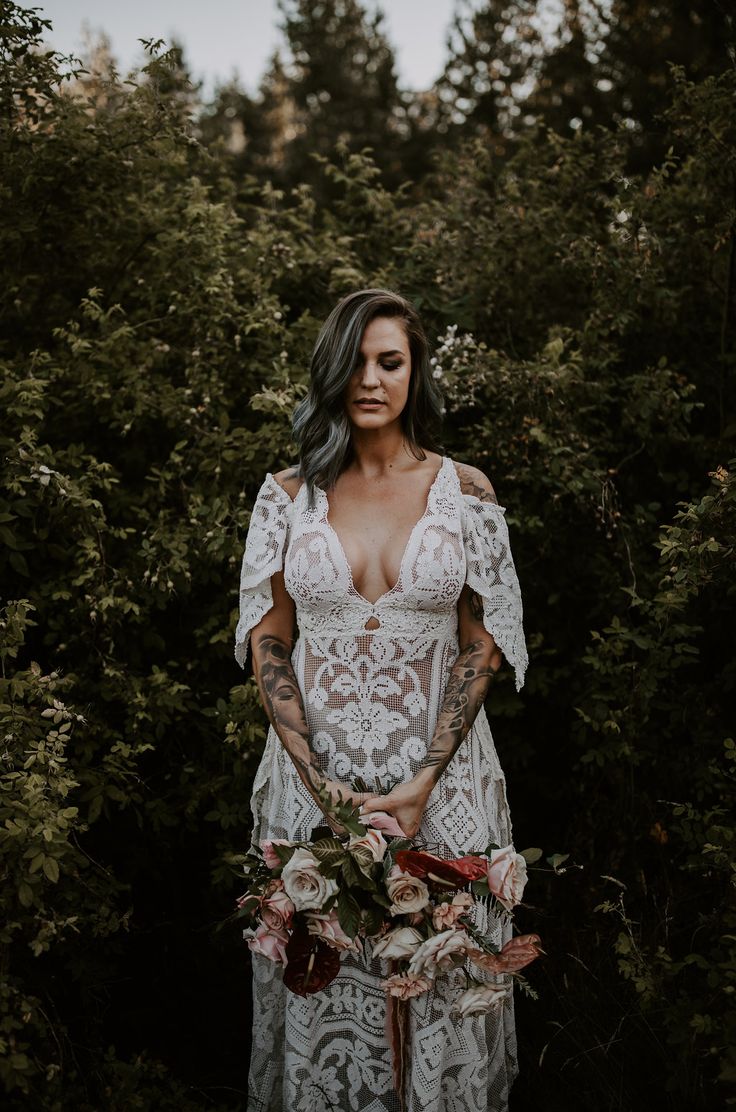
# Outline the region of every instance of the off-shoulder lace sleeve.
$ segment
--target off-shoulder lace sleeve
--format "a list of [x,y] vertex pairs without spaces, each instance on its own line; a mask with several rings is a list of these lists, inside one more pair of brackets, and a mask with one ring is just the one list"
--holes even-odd
[[239,620],[236,628],[234,653],[236,661],[244,668],[252,630],[273,605],[270,576],[283,568],[283,559],[290,523],[291,498],[269,471],[256,497],[246,538],[240,577],[239,608]]
[[523,684],[528,658],[523,628],[523,611],[520,587],[511,552],[505,509],[497,503],[482,501],[472,495],[464,495],[463,531],[467,565],[466,583],[482,598],[484,625],[514,670],[517,692]]

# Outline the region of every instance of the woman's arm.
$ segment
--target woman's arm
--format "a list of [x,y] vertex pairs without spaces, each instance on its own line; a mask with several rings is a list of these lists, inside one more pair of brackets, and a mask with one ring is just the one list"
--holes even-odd
[[469,731],[486,697],[491,679],[502,664],[502,656],[493,638],[485,629],[483,622],[483,603],[478,594],[466,585],[463,589],[458,604],[459,636],[460,651],[448,678],[444,697],[430,745],[412,782],[427,798]]
[[285,587],[283,573],[279,571],[271,577],[273,605],[251,632],[252,655],[254,674],[268,718],[293,762],[299,776],[309,793],[321,807],[316,792],[325,786],[335,800],[339,791],[343,798],[357,804],[374,797],[368,793],[356,793],[346,786],[326,778],[319,765],[310,744],[310,736],[301,693],[291,660],[294,638],[295,614],[294,604]]
[[493,638],[484,627],[482,602],[477,593],[465,585],[458,600],[458,638],[460,650],[450,673],[431,742],[417,772],[411,781],[397,786],[389,794],[377,797],[363,806],[363,812],[384,810],[393,815],[408,837],[416,836],[429,796],[440,777],[469,731],[485,699],[491,679],[501,665],[502,656]]

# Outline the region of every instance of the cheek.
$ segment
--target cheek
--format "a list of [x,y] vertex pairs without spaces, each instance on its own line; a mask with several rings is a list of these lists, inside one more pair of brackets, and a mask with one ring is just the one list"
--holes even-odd
[[395,400],[405,401],[408,396],[411,378],[410,372],[407,372],[391,382],[390,387],[391,397]]

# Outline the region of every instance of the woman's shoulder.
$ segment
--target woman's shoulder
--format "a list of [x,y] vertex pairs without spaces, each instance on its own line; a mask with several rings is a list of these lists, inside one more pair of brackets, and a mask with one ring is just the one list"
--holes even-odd
[[271,475],[275,482],[294,500],[303,482],[303,480],[299,473],[298,465],[294,465]]
[[453,459],[452,462],[455,468],[460,484],[462,494],[474,497],[483,502],[498,503],[494,488],[485,473],[476,467]]

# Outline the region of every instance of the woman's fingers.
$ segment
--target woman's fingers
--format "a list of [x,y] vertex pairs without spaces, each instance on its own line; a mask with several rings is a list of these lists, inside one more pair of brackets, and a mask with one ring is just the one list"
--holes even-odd
[[362,793],[360,801],[362,809],[368,812],[379,810],[390,810],[383,805],[388,797],[383,795],[368,793]]

